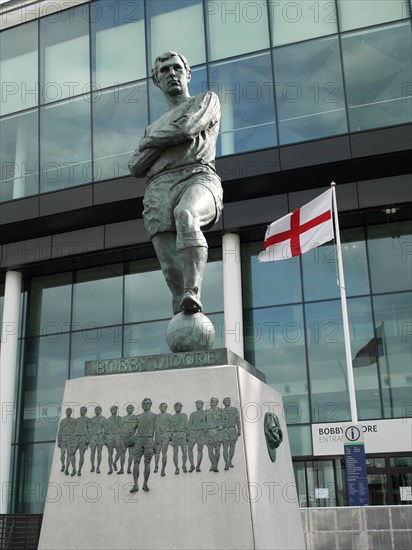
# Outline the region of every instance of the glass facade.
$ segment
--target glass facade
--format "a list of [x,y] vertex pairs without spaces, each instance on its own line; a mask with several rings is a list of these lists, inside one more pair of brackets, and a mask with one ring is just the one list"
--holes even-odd
[[0,122],[0,145],[1,167],[0,201],[8,201],[39,193],[39,143],[37,139],[29,142],[29,136],[38,136],[38,110],[29,110],[4,117]]
[[103,92],[94,92],[92,96],[93,106],[93,156],[94,160],[91,173],[94,181],[115,178],[121,176],[129,175],[128,163],[137,143],[143,135],[144,130],[148,123],[147,94],[147,87],[146,80],[133,84],[112,88]]
[[[222,156],[411,122],[411,32],[409,3],[405,0],[317,1],[259,0],[245,3],[233,0],[137,0],[129,1],[95,0],[89,3],[44,16],[37,20],[6,29],[0,34],[1,67],[0,142],[0,202],[54,190],[128,175],[127,162],[136,146],[148,119],[153,120],[165,109],[164,97],[150,82],[152,60],[162,52],[173,49],[186,55],[193,69],[192,95],[210,88],[220,96],[223,114],[217,155]],[[26,136],[40,134],[40,139],[28,144]],[[183,25],[184,32],[168,32]]]
[[146,48],[144,14],[144,0],[135,0],[124,2],[115,2],[107,1],[93,2],[90,6],[91,40],[91,51],[92,89],[98,90],[142,79],[146,77]]
[[269,48],[269,31],[267,6],[264,0],[251,3],[241,3],[235,0],[206,0],[205,7],[207,18],[209,59],[214,60],[227,58],[251,52],[264,50]]
[[40,158],[41,180],[40,185],[43,192],[52,191],[92,181],[90,114],[90,102],[83,98],[54,103],[40,108]]
[[405,22],[342,35],[342,49],[343,65],[345,77],[350,130],[355,131],[398,124],[402,121],[410,121],[412,112],[411,93],[407,83],[411,81],[411,23]]
[[[170,315],[170,297],[156,258],[140,260],[31,279],[28,283],[24,330],[21,340],[21,390],[18,428],[16,435],[15,469],[20,493],[18,507],[21,512],[42,511],[44,496],[36,501],[35,492],[45,490],[60,412],[64,384],[67,379],[84,376],[84,362],[88,360],[168,352],[164,335]],[[266,374],[267,382],[282,394],[301,506],[339,506],[347,503],[343,458],[317,459],[312,456],[311,423],[346,421],[350,416],[340,303],[336,288],[336,259],[333,246],[325,245],[296,259],[262,264],[256,262],[261,243],[242,245],[242,262],[245,358]],[[342,231],[352,349],[353,357],[382,330],[383,348],[375,360],[354,368],[359,419],[401,418],[407,414],[405,407],[412,399],[410,328],[412,324],[411,293],[406,284],[412,269],[410,250],[412,235],[410,224],[398,222],[394,233],[393,223]],[[211,249],[204,284],[204,300],[217,333],[215,347],[223,347],[223,267],[220,249]],[[368,465],[371,502],[378,504],[393,502],[388,493],[389,481],[398,492],[410,471],[398,471],[402,464],[393,464],[393,471],[376,472],[376,459]],[[383,269],[383,256],[390,257],[390,267],[396,275],[389,283]],[[318,489],[329,490],[327,499]]]
[[8,32],[0,32],[0,61],[1,65],[0,76],[1,93],[2,97],[0,104],[0,116],[23,110],[29,109],[38,105],[39,101],[38,60],[38,22],[32,22],[25,25],[18,30],[13,29]]
[[[15,436],[15,473],[19,489],[17,508],[19,512],[32,513],[42,512],[48,488],[47,484],[60,414],[65,380],[84,376],[84,364],[86,360],[164,353],[169,352],[164,336],[170,317],[171,300],[157,260],[153,258],[31,279],[29,283],[28,300],[21,305],[24,309],[23,336],[20,340],[21,356],[21,389],[18,427]],[[211,249],[203,286],[203,297],[208,306],[206,313],[214,324],[216,332],[215,347],[223,346],[223,269],[220,249]],[[0,314],[2,309],[4,288],[0,285]]]
[[220,95],[222,115],[220,134],[217,147],[217,156],[223,156],[238,152],[258,149],[276,144],[276,134],[274,118],[273,91],[271,79],[272,70],[271,65],[271,59],[269,53],[264,53],[210,65],[210,88]]
[[[348,421],[350,416],[341,308],[337,283],[337,263],[334,245],[324,245],[298,258],[280,262],[258,263],[257,257],[261,244],[244,246],[242,263],[245,318],[245,358],[265,372],[268,382],[283,395],[286,418],[291,428],[312,423]],[[412,398],[411,343],[406,333],[412,325],[411,282],[411,258],[405,252],[411,245],[411,225],[407,222],[368,227],[366,234],[363,229],[349,229],[341,232],[344,265],[358,413],[360,420],[403,417]],[[382,333],[383,344],[382,351],[367,364],[355,359],[362,347]],[[294,455],[311,454],[311,449],[303,444],[304,436],[300,436]]]
[[[186,51],[191,65],[195,66],[206,62],[206,51],[203,0],[156,0],[156,2],[146,2],[147,16],[148,54],[148,62],[149,74],[154,58],[165,51],[176,51],[185,55]],[[188,50],[188,44],[190,44],[190,56]],[[170,29],[177,29],[171,33]]]
[[[222,116],[217,152],[223,157],[304,142],[408,123],[412,119],[410,0],[296,0],[258,0],[251,2],[226,0],[94,0],[0,32],[0,203],[128,175],[128,162],[146,126],[167,109],[166,99],[150,78],[153,57],[169,49],[184,53],[192,66],[191,95],[210,89],[220,96]],[[16,512],[42,513],[45,497],[52,501],[60,495],[46,492],[65,380],[82,377],[86,360],[169,352],[163,335],[170,318],[170,295],[152,250],[144,245],[144,259],[121,261],[120,256],[103,266],[78,269],[65,262],[56,267],[60,272],[49,276],[47,260],[41,265],[40,277],[24,272],[23,319],[19,350],[18,415],[14,437],[14,475],[17,491],[13,505]],[[259,264],[256,258],[263,245],[254,242],[257,232],[245,230],[241,225],[245,358],[266,374],[267,382],[283,396],[300,506],[339,506],[347,504],[344,460],[336,457],[317,459],[313,456],[311,424],[350,420],[350,414],[335,246],[327,244],[292,260]],[[412,327],[411,224],[403,221],[371,226],[359,219],[341,233],[358,412],[360,420],[399,419],[409,415],[412,399],[411,340]],[[367,456],[371,504],[401,504],[401,488],[412,484],[412,465],[408,457]],[[204,283],[203,298],[216,331],[215,347],[224,347],[223,292],[223,265],[220,249],[211,249]],[[379,338],[382,343],[372,361],[358,360],[365,345]],[[2,311],[4,288],[0,283],[0,316]],[[92,256],[86,266],[96,265]]]
[[321,0],[313,4],[309,3],[305,0],[300,0],[293,2],[286,0],[269,0],[269,6],[272,24],[272,45],[277,46],[304,41],[310,39],[329,35],[337,33],[338,27],[337,15],[335,2],[327,0]]
[[[345,478],[345,461],[341,458],[333,458],[335,459],[301,460],[294,461],[295,478],[296,480],[300,507],[319,507],[344,506],[347,502],[347,490]],[[401,501],[400,487],[408,486],[412,478],[412,465],[409,457],[401,456],[394,458],[389,458],[382,456],[367,456],[366,463],[369,491],[369,504],[373,506],[382,505],[388,505],[411,504],[406,500]]]
[[83,5],[79,7],[63,11],[54,16],[40,18],[39,23],[40,48],[39,55],[40,81],[40,103],[47,103],[66,99],[89,91],[90,75],[89,29],[88,20]]
[[323,38],[295,44],[276,49],[273,53],[276,78],[276,97],[278,113],[279,137],[282,144],[304,141],[347,132],[344,91],[338,37],[329,38]]

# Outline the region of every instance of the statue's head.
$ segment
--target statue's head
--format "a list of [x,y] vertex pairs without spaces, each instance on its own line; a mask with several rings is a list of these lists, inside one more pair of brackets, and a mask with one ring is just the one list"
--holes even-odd
[[174,405],[174,408],[177,413],[181,411],[182,409],[182,403],[178,402],[177,401]]
[[145,398],[142,402],[142,407],[144,411],[149,411],[152,405],[152,402],[150,398]]
[[126,408],[127,415],[128,413],[129,415],[133,413],[135,408],[132,404],[129,404]]
[[73,409],[69,407],[67,408],[66,409],[66,415],[67,417],[71,416],[71,415],[73,411],[71,410]]
[[203,409],[202,408],[204,404],[205,403],[201,400],[197,400],[195,403],[197,410]]
[[82,417],[83,416],[86,414],[87,410],[88,409],[84,406],[83,405],[80,409],[80,413]]
[[113,405],[110,409],[111,414],[113,415],[117,415],[118,409],[119,408],[115,405]]
[[162,402],[159,406],[160,411],[163,413],[165,413],[167,409],[168,405],[164,402]]
[[225,397],[223,400],[223,404],[226,406],[230,406],[231,404],[231,399],[229,397]]
[[173,51],[169,51],[155,58],[153,65],[152,70],[152,79],[155,85],[162,89],[163,93],[181,93],[180,90],[166,87],[162,74],[163,70],[171,66],[175,67],[176,72],[181,67],[183,74],[182,73],[183,87],[187,89],[187,85],[191,78],[191,70],[188,60],[182,55]]

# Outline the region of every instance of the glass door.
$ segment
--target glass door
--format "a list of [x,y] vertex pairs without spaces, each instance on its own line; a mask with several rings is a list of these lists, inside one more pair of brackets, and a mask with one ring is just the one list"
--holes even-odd
[[392,487],[393,503],[396,504],[405,505],[412,504],[412,457],[408,456],[390,458],[390,476]]

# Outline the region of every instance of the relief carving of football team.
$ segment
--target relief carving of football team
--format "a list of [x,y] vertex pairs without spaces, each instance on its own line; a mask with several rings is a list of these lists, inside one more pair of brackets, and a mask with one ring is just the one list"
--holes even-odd
[[130,492],[137,492],[139,488],[140,465],[143,457],[143,491],[149,491],[148,482],[151,471],[151,464],[154,456],[154,472],[165,477],[169,446],[173,448],[173,461],[175,474],[201,471],[204,447],[206,446],[210,463],[209,471],[217,472],[220,459],[223,454],[224,470],[234,468],[233,461],[237,439],[242,434],[238,408],[232,406],[230,397],[225,397],[220,408],[218,398],[212,397],[208,408],[204,409],[204,403],[201,399],[195,402],[196,410],[189,415],[182,411],[182,403],[178,402],[174,403],[174,415],[167,412],[168,404],[161,402],[158,415],[151,411],[152,401],[149,397],[142,400],[142,413],[134,415],[135,407],[130,403],[126,408],[126,415],[119,417],[117,404],[110,407],[110,416],[106,417],[102,415],[102,407],[98,405],[94,408],[94,416],[88,418],[86,406],[80,407],[80,417],[73,419],[73,408],[67,408],[65,417],[60,422],[57,438],[57,444],[60,449],[61,471],[68,475],[82,475],[86,450],[90,448],[90,472],[101,474],[102,453],[103,447],[107,447],[108,467],[107,473],[132,474],[134,484]]

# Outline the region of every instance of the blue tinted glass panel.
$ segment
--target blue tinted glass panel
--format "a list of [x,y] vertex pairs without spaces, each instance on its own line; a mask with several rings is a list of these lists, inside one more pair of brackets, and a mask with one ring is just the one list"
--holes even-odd
[[92,181],[91,145],[90,110],[90,97],[86,96],[77,100],[55,104],[40,109],[41,140],[40,145],[41,173],[41,192],[55,191],[63,188],[75,186]]
[[242,269],[243,303],[244,308],[260,307],[270,305],[275,305],[298,302],[302,300],[300,269],[299,260],[297,257],[283,261],[260,263],[258,261],[258,255],[263,249],[262,243],[258,243],[251,245],[245,245],[242,249]]
[[209,51],[211,60],[217,60],[269,48],[269,31],[267,6],[265,0],[259,0],[252,2],[240,2],[236,0],[206,0],[205,8],[208,22]]
[[210,89],[218,94],[221,102],[222,115],[217,155],[220,156],[274,146],[276,142],[275,117],[273,96],[272,73],[270,54],[266,53],[223,63],[210,65]]
[[244,330],[245,356],[247,360],[266,375],[266,382],[282,394],[286,418],[289,423],[300,423],[309,421],[308,390],[305,351],[305,339],[302,306],[287,306],[283,307],[258,309],[245,311]]
[[[305,308],[310,382],[311,392],[312,422],[332,422],[350,420],[349,393],[347,379],[347,365],[344,342],[341,304],[340,300],[307,304]],[[369,298],[352,298],[347,301],[350,337],[355,379],[356,397],[359,418],[377,418],[381,416],[378,378],[376,361],[367,365],[361,360],[359,352],[374,336],[374,329],[372,320],[371,307]]]
[[408,0],[356,0],[356,2],[345,0],[338,0],[338,4],[340,27],[342,31],[375,25],[397,20],[404,19],[408,16],[410,12],[408,4]]
[[49,501],[57,502],[61,497],[62,488],[56,484],[48,489],[50,471],[55,447],[55,442],[51,443],[43,443],[31,445],[23,445],[19,446],[19,455],[18,459],[19,469],[18,507],[16,512],[27,514],[39,514],[43,513],[46,495]]
[[90,14],[92,34],[92,80],[99,89],[144,78],[146,73],[145,29],[144,22],[144,5],[143,0],[100,0],[90,4]]
[[37,22],[32,22],[4,31],[0,33],[0,87],[1,91],[0,108],[0,115],[2,116],[9,113],[33,107],[38,104],[38,26]]
[[269,0],[269,6],[272,25],[272,42],[274,46],[278,46],[290,43],[294,43],[313,38],[335,33],[337,32],[337,18],[335,2],[330,0],[319,0],[313,3],[306,0],[296,0],[292,2],[288,0]]
[[334,37],[304,43],[276,49],[274,55],[276,82],[276,93],[278,112],[280,138],[281,144],[314,139],[346,132],[347,130],[344,94],[338,39]]
[[149,66],[151,67],[155,58],[167,51],[175,51],[185,56],[191,65],[197,65],[206,62],[205,47],[203,2],[199,0],[157,0],[146,3],[148,16],[149,50]]
[[344,268],[344,272],[346,292],[348,296],[360,295],[369,293],[370,289],[367,264],[367,258],[365,238],[363,229],[348,229],[341,231],[342,255]]
[[122,308],[123,278],[121,274],[122,266],[106,266],[106,267],[78,272],[78,282],[74,285],[73,294],[73,329],[77,330],[98,329],[103,326],[122,324]]
[[[358,413],[358,418],[364,420],[371,419],[382,418],[377,361],[373,353],[369,353],[369,343],[373,342],[375,335],[374,327],[372,317],[370,298],[362,298],[354,300],[349,300],[348,305],[350,320],[350,330],[351,346]],[[364,347],[368,345],[368,352]]]
[[[302,263],[305,301],[339,297],[340,291],[337,283],[338,275],[336,248],[334,244],[328,244],[315,248],[302,255]],[[364,294],[369,293],[369,285],[366,250],[363,231],[358,229],[350,229],[341,232],[342,252],[346,292],[348,296]]]
[[32,280],[30,293],[29,320],[27,330],[27,334],[32,335],[46,334],[45,335],[59,334],[70,331],[71,297],[72,293],[71,274],[63,274],[61,275],[51,276]]
[[[306,470],[304,461],[300,462],[296,461],[293,461],[293,466],[296,484],[297,491],[299,500],[299,508],[307,507],[307,501],[306,478]],[[289,440],[291,440],[291,435],[289,430]],[[293,454],[298,455],[303,453],[295,453]]]
[[218,312],[223,311],[224,307],[223,284],[223,263],[221,259],[220,251],[214,250],[209,252],[209,260],[206,266],[202,287],[201,295],[204,306],[204,313],[208,315],[213,312]]
[[405,23],[349,34],[342,36],[342,50],[349,115],[350,130],[354,131],[409,122],[412,116],[411,89],[408,84],[411,80],[411,24]]
[[151,322],[138,324],[124,325],[124,334],[123,338],[124,352],[125,357],[155,354],[171,353],[167,345],[165,336],[169,319],[163,321]]
[[125,323],[156,320],[169,318],[172,314],[172,298],[157,260],[153,259],[132,262],[130,268],[133,273],[129,274],[125,276]]
[[208,317],[212,324],[215,330],[215,336],[213,345],[213,349],[225,347],[225,332],[224,317],[223,313],[217,313],[213,314],[208,314]]
[[122,356],[122,327],[118,325],[113,327],[104,329],[98,327],[88,330],[84,330],[72,333],[71,341],[72,341],[71,351],[70,372],[70,378],[75,378],[84,376],[85,372],[85,361],[102,360],[118,358]]
[[31,441],[54,440],[57,430],[60,414],[60,407],[63,396],[64,384],[68,377],[69,349],[69,334],[56,334],[40,338],[28,339],[25,344],[23,384],[23,413],[22,428],[20,441]]
[[373,299],[375,314],[376,325],[382,336],[382,346],[378,359],[381,377],[382,392],[385,418],[411,416],[410,404],[412,400],[412,366],[411,362],[412,350],[411,342],[412,324],[412,293],[400,293],[377,296]]
[[288,426],[288,432],[290,448],[292,456],[297,456],[312,455],[312,438],[311,433],[310,426],[296,426]]
[[93,139],[94,157],[93,168],[95,181],[119,177],[130,174],[128,164],[148,122],[147,107],[147,88],[146,81],[123,87],[117,87],[113,90],[93,94]]
[[0,119],[0,164],[1,168],[0,181],[0,201],[5,201],[20,198],[38,193],[39,172],[38,155],[38,110],[23,113]]
[[[172,298],[157,260],[151,259],[131,263],[131,270],[136,272],[125,276],[125,323],[165,319],[169,319],[172,314]],[[212,249],[209,254],[209,261],[206,268],[201,291],[205,314],[223,310],[223,263],[215,260],[219,253]]]
[[40,103],[46,103],[56,101],[84,93],[90,92],[89,36],[88,5],[78,7],[54,13],[40,19],[40,47],[41,90]]
[[368,248],[372,289],[373,293],[407,290],[411,290],[412,258],[410,252],[412,249],[412,233],[411,222],[399,222],[376,226],[368,227]]
[[311,392],[312,422],[333,422],[350,420],[350,411],[346,369],[346,360],[344,347],[343,334],[341,305],[340,301],[331,301],[329,302],[307,304],[305,308],[306,326],[306,336],[308,349],[309,371]]

